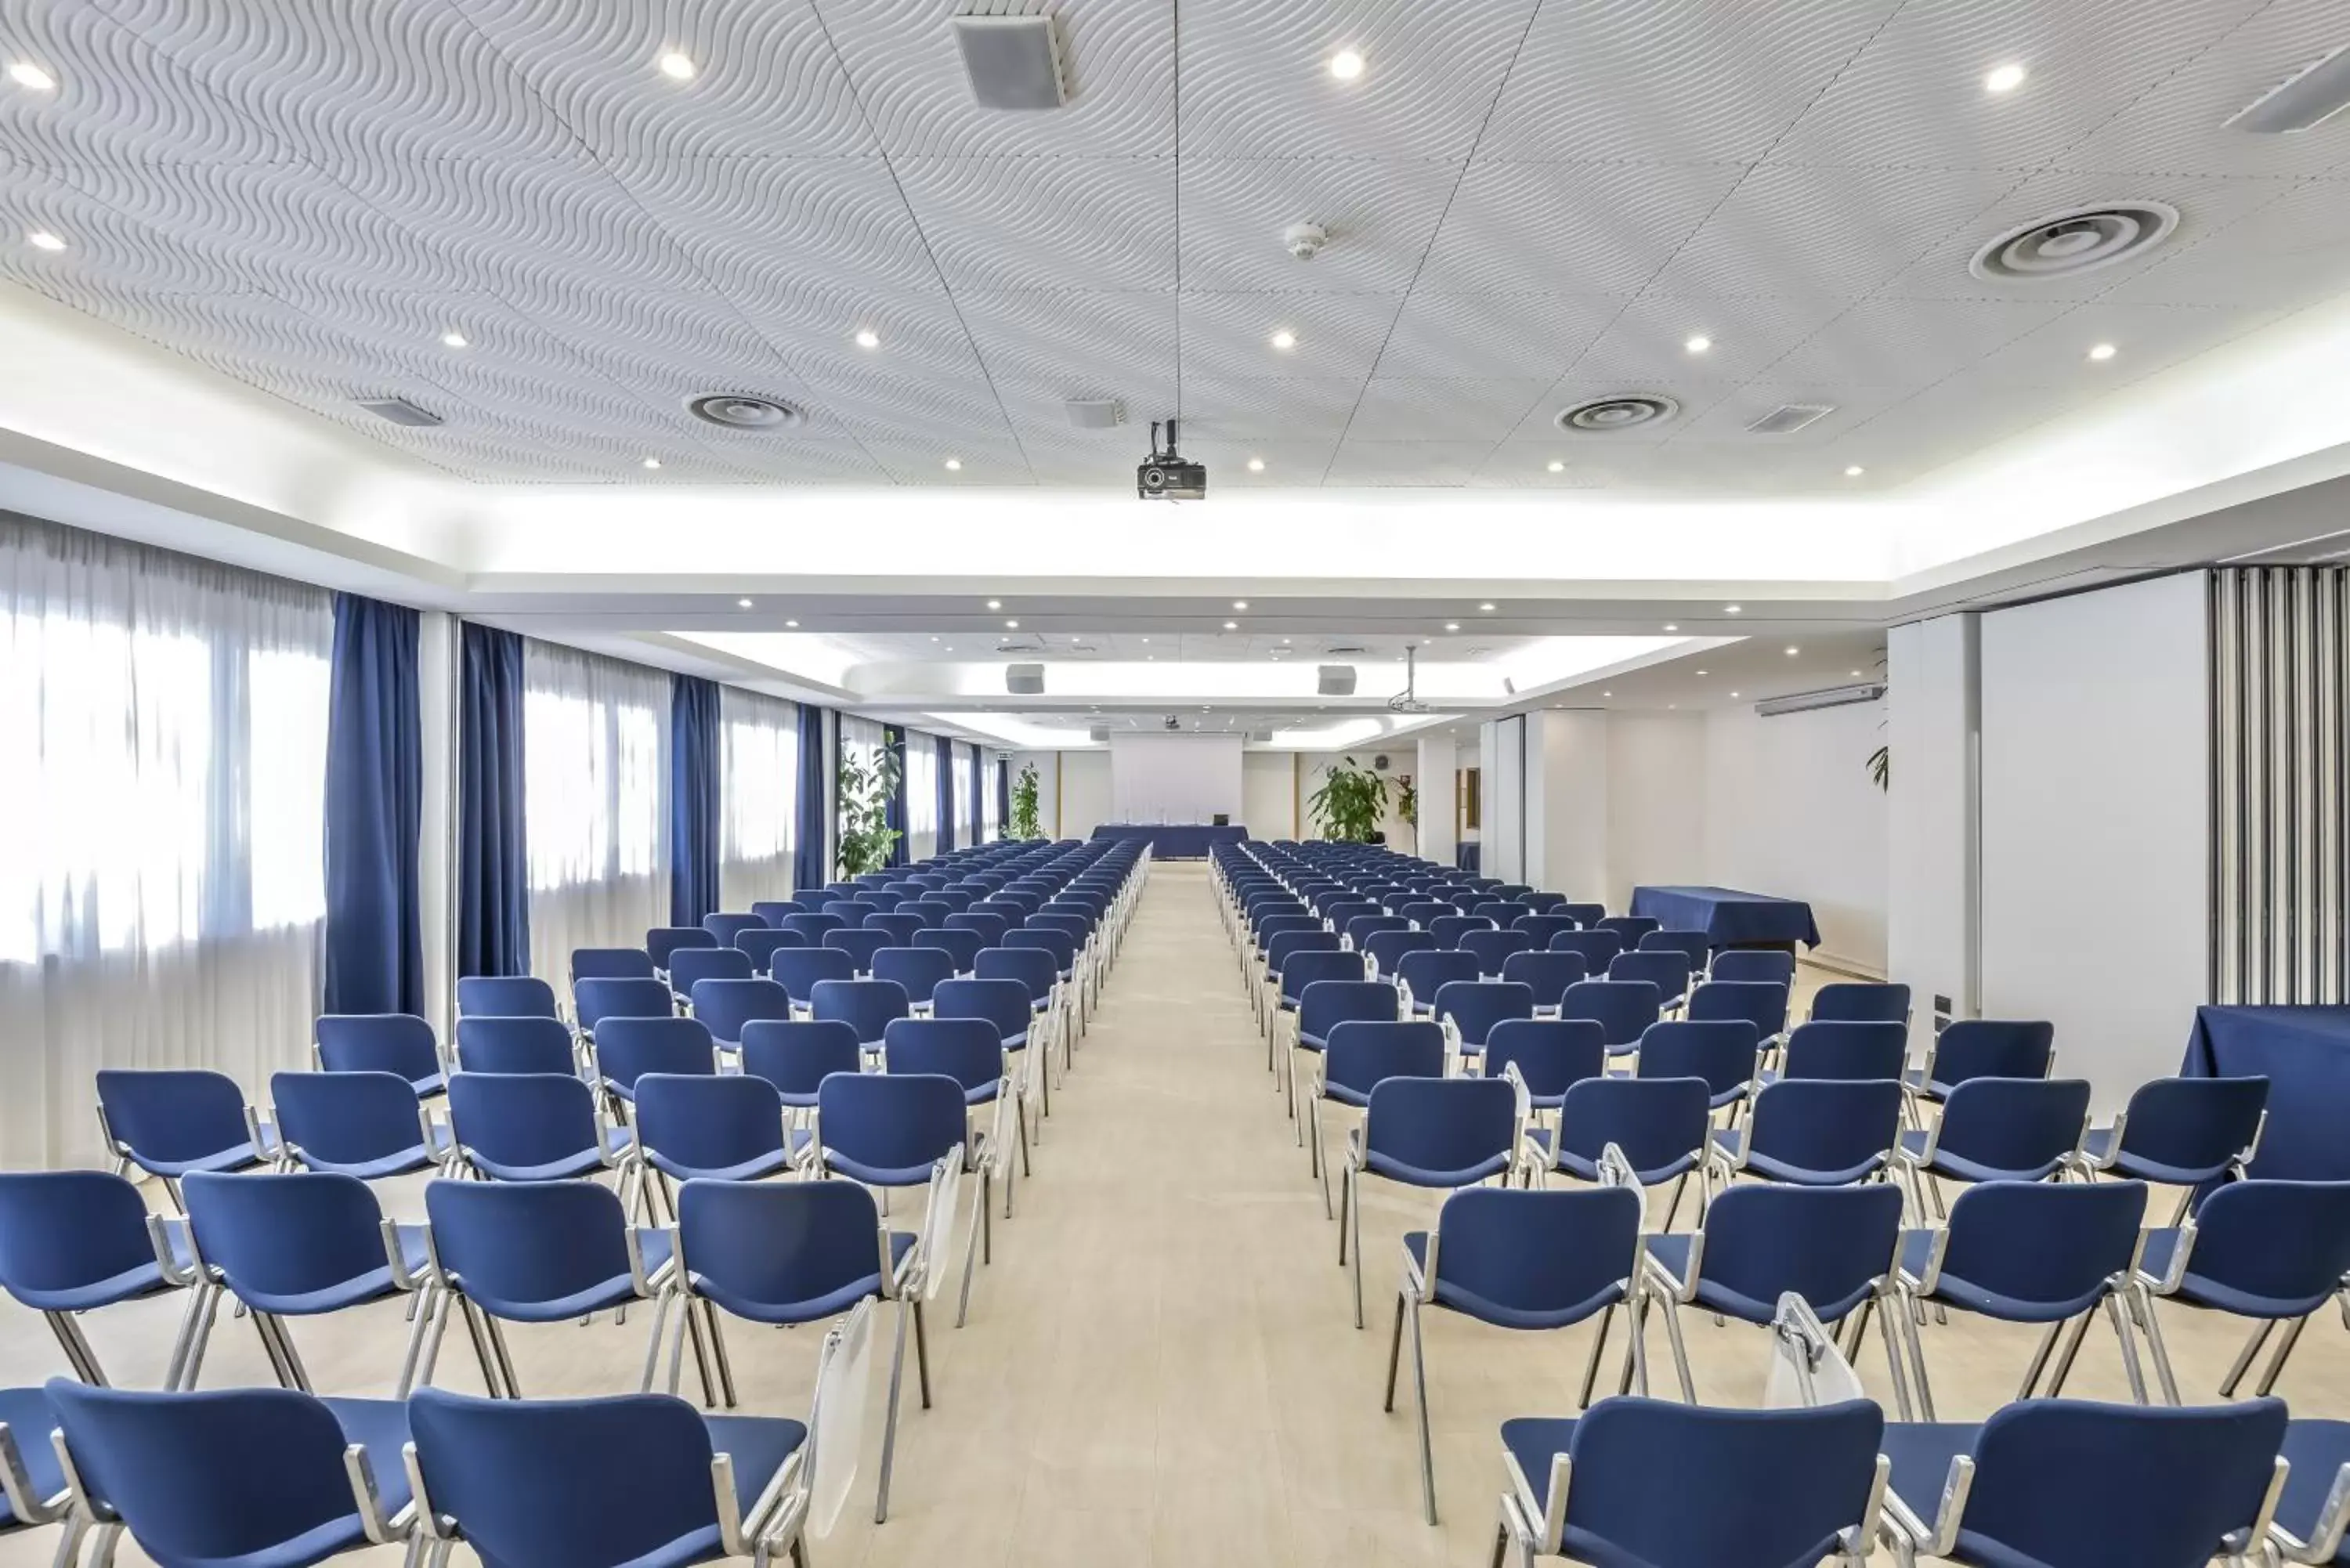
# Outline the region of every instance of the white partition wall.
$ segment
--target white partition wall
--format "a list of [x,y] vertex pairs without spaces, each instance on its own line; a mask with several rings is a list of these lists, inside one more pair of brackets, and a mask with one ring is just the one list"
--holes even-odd
[[1890,793],[1887,836],[1887,949],[1889,971],[1913,987],[1913,1046],[1923,1049],[1942,1020],[1978,1016],[1979,845],[1980,617],[1955,615],[1892,628],[1888,635],[1888,745],[1899,766]]
[[1525,716],[1523,880],[1537,888],[1563,892],[1576,899],[1598,898],[1608,884],[1610,714],[1603,711],[1541,710]]
[[1130,823],[1209,824],[1220,814],[1234,823],[1243,819],[1243,738],[1239,735],[1185,732],[1113,734],[1108,742],[1113,820]]
[[1055,819],[1040,804],[1040,814],[1048,830],[1064,838],[1087,839],[1097,826],[1114,821],[1111,760],[1107,751],[1072,751],[1060,753],[1056,807],[1058,828],[1053,826]]
[[2202,574],[2188,574],[1986,614],[1981,620],[1981,1009],[1987,1016],[2053,1020],[2059,1073],[2090,1080],[2100,1116],[2118,1110],[2135,1085],[2178,1068],[2197,1004],[2206,998],[2210,950],[2208,882],[2210,795],[2207,584]]
[[1457,742],[1451,736],[1422,740],[1418,743],[1415,774],[1418,790],[1415,854],[1443,866],[1453,864],[1456,849],[1457,779],[1456,774]]
[[1299,837],[1306,829],[1297,817],[1297,753],[1286,752],[1256,752],[1243,754],[1243,812],[1237,820],[1245,826],[1253,838],[1270,840]]
[[1523,881],[1524,867],[1524,751],[1526,728],[1524,716],[1515,716],[1481,725],[1482,770],[1483,782],[1482,871],[1484,876],[1505,882]]

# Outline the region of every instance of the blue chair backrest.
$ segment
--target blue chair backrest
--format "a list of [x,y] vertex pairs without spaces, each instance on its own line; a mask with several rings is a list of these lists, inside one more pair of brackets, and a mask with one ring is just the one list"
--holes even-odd
[[1090,915],[1076,909],[1049,907],[1028,918],[1027,929],[1062,931],[1068,935],[1075,948],[1081,948],[1090,937],[1094,923]]
[[847,1180],[736,1183],[696,1179],[688,1181],[677,1194],[681,1248],[698,1292],[728,1305],[780,1307],[821,1302],[845,1312],[861,1294],[879,1295],[889,1260],[877,1204],[867,1188]]
[[1641,1035],[1638,1075],[1650,1078],[1697,1077],[1706,1080],[1711,1093],[1716,1099],[1752,1082],[1758,1066],[1759,1037],[1752,1024],[1743,1020],[1693,1021],[1661,1021],[1649,1026]]
[[646,947],[657,969],[667,971],[676,952],[688,949],[712,948],[719,945],[718,938],[699,927],[656,927],[649,929],[646,934]]
[[456,1005],[460,1017],[473,1015],[556,1018],[558,1014],[556,995],[547,982],[534,976],[463,976],[456,981]]
[[1338,951],[1341,946],[1341,939],[1335,933],[1317,929],[1284,931],[1267,940],[1263,947],[1266,970],[1269,974],[1279,974],[1293,955],[1310,951]]
[[1525,913],[1514,917],[1510,927],[1525,934],[1535,950],[1547,950],[1552,937],[1578,929],[1572,918],[1557,913]]
[[1383,976],[1393,975],[1402,957],[1412,951],[1435,950],[1435,940],[1432,933],[1419,930],[1390,929],[1373,933],[1362,944],[1362,949],[1376,965],[1378,973]]
[[940,982],[951,979],[958,969],[953,953],[941,948],[904,946],[886,949],[875,955],[873,974],[875,979],[893,981],[904,987],[911,1002],[925,1005],[932,1001],[934,989]]
[[1000,1041],[1009,1041],[1024,1033],[1032,1026],[1034,1000],[1029,985],[1018,980],[1003,978],[972,978],[944,981],[937,988],[932,996],[933,1015],[941,1019],[983,1019],[993,1026]]
[[1358,965],[1354,978],[1316,981],[1306,986],[1302,993],[1298,1009],[1300,1035],[1326,1041],[1331,1029],[1347,1022],[1394,1022],[1397,1017],[1398,992],[1385,982],[1362,980]]
[[706,1026],[715,1041],[729,1044],[738,1043],[743,1024],[754,1019],[789,1019],[792,1004],[787,988],[775,979],[747,978],[706,979],[694,982],[690,994],[695,1019]]
[[1596,922],[1596,928],[1616,932],[1622,938],[1627,949],[1636,949],[1644,937],[1660,929],[1661,922],[1654,918],[1627,915],[1606,917]]
[[[931,892],[923,902],[942,906],[950,916],[966,911],[975,903],[980,896],[975,890],[955,888],[949,888]],[[946,917],[942,915],[936,923],[942,922]]]
[[[1885,1421],[1880,1406],[1864,1399],[1810,1408],[1756,1410],[1688,1406],[1647,1397],[1602,1399],[1577,1421],[1570,1443],[1572,1481],[1566,1497],[1565,1527],[1611,1543],[1626,1562],[1662,1568],[1765,1568],[1814,1563],[1836,1553],[1842,1532],[1876,1523],[1866,1519]],[[1706,1501],[1703,1506],[1677,1505],[1667,1497]],[[1659,1477],[1669,1477],[1670,1493],[1659,1493]]]
[[967,1093],[998,1084],[1004,1076],[1004,1059],[1001,1036],[993,1022],[982,1018],[908,1019],[891,1021],[885,1031],[884,1055],[886,1072],[901,1075],[926,1074],[953,1078]]
[[1587,929],[1596,928],[1597,922],[1607,917],[1606,907],[1602,903],[1567,900],[1553,908],[1553,912],[1575,920],[1579,926]]
[[979,933],[964,929],[934,925],[916,931],[913,945],[917,948],[930,948],[946,951],[953,961],[955,972],[969,973],[985,942]]
[[804,1005],[812,1002],[815,986],[821,981],[853,980],[858,962],[853,955],[842,950],[827,946],[794,950],[778,950],[771,958],[770,977],[784,986],[792,1002]]
[[580,981],[591,979],[653,979],[654,967],[650,955],[640,949],[615,948],[583,948],[573,950],[570,958],[570,975],[575,990]]
[[803,948],[808,945],[806,938],[795,931],[764,926],[740,932],[735,938],[733,945],[749,957],[754,974],[764,974],[768,969],[774,953],[779,948]]
[[1424,930],[1435,918],[1453,912],[1451,904],[1433,898],[1416,898],[1407,900],[1397,907],[1396,913]]
[[199,1069],[129,1070],[102,1068],[95,1075],[97,1096],[113,1137],[144,1158],[168,1164],[198,1159],[248,1142],[250,1134],[244,1123],[244,1096],[234,1082],[223,1074]]
[[1625,950],[1621,935],[1612,931],[1598,929],[1581,929],[1556,933],[1550,939],[1547,950],[1580,953],[1591,972],[1604,973],[1611,961]]
[[1602,1027],[1589,1020],[1505,1019],[1492,1023],[1486,1036],[1483,1075],[1499,1078],[1509,1065],[1515,1064],[1535,1106],[1555,1109],[1573,1083],[1600,1075],[1605,1071],[1606,1044]]
[[1503,1169],[1515,1154],[1516,1103],[1514,1088],[1499,1079],[1464,1078],[1389,1078],[1371,1090],[1362,1134],[1367,1158],[1378,1157],[1421,1172],[1446,1173],[1461,1179],[1446,1184],[1460,1186]]
[[2053,1024],[2045,1022],[2003,1021],[1970,1019],[1956,1021],[1944,1027],[1934,1041],[1932,1078],[1937,1083],[1952,1085],[1978,1077],[2017,1078],[2047,1078],[2053,1064]]
[[776,1087],[787,1106],[814,1106],[822,1080],[832,1073],[859,1073],[862,1069],[862,1050],[855,1027],[838,1021],[794,1021],[761,1020],[745,1024],[740,1046],[742,1072],[766,1079]]
[[582,980],[575,985],[575,1012],[581,1027],[594,1034],[608,1019],[619,1017],[664,1017],[675,1014],[675,997],[665,983],[649,977]]
[[825,1149],[876,1169],[905,1169],[931,1165],[967,1137],[967,1105],[962,1086],[955,1079],[935,1075],[835,1074],[823,1080],[818,1096],[818,1129]]
[[697,1018],[671,1016],[658,1018],[615,1018],[608,1021],[598,1034],[596,1054],[598,1072],[603,1080],[632,1091],[637,1079],[647,1073],[675,1075],[715,1073],[714,1038],[707,1025]]
[[2050,1172],[2079,1149],[2087,1123],[2092,1088],[2086,1080],[2030,1078],[1970,1078],[1953,1088],[1939,1123],[1938,1147],[1943,1153],[2003,1172]]
[[1446,1047],[1440,1028],[1430,1022],[1388,1022],[1345,1021],[1333,1025],[1326,1038],[1324,1076],[1328,1084],[1344,1086],[1366,1096],[1380,1083],[1390,1077],[1438,1078],[1443,1076]]
[[198,1253],[211,1268],[220,1271],[234,1294],[263,1310],[293,1311],[287,1302],[389,1268],[380,1206],[364,1181],[345,1174],[303,1171],[234,1175],[192,1172],[183,1179],[182,1193]]
[[914,934],[927,923],[926,917],[918,913],[890,912],[866,915],[863,921],[863,929],[885,933],[890,945],[903,947],[910,944]]
[[2121,1137],[2122,1150],[2136,1158],[2158,1163],[2197,1180],[2210,1179],[2228,1170],[2236,1158],[2251,1144],[2261,1126],[2270,1085],[2267,1077],[2174,1078],[2151,1080],[2134,1092],[2125,1113]]
[[569,1075],[461,1073],[451,1080],[449,1097],[452,1122],[459,1142],[491,1162],[509,1168],[547,1165],[598,1147],[592,1094],[585,1083]]
[[634,1085],[637,1136],[642,1146],[672,1167],[705,1173],[752,1162],[783,1152],[782,1100],[775,1085],[753,1074],[677,1075],[647,1073]]
[[1474,1188],[1454,1192],[1444,1200],[1436,1224],[1434,1287],[1440,1303],[1456,1291],[1472,1299],[1482,1317],[1507,1323],[1575,1312],[1575,1321],[1625,1291],[1638,1266],[1643,1209],[1639,1197],[1629,1188],[1532,1189]]
[[1558,1122],[1558,1147],[1596,1162],[1608,1143],[1617,1144],[1635,1171],[1654,1171],[1687,1158],[1705,1146],[1713,1113],[1707,1084],[1700,1078],[1615,1078],[1596,1076],[1578,1081],[1566,1090]]
[[1426,925],[1440,947],[1448,950],[1469,950],[1461,947],[1462,939],[1471,932],[1495,929],[1489,919],[1466,914],[1439,916]]
[[[424,1387],[411,1398],[410,1413],[419,1470],[434,1511],[452,1518],[482,1561],[508,1568],[570,1568],[675,1560],[662,1551],[690,1538],[708,1537],[716,1556],[717,1516],[712,1480],[712,1438],[700,1413],[684,1401],[664,1394],[525,1401],[490,1400]],[[626,1499],[626,1506],[580,1507],[586,1498]]]
[[1073,969],[1076,954],[1076,943],[1066,931],[1032,926],[1027,926],[1006,932],[1003,945],[1016,948],[1024,947],[1046,950],[1053,954],[1059,971],[1065,974]]
[[431,1076],[442,1069],[432,1026],[421,1017],[400,1013],[326,1014],[315,1021],[319,1063],[326,1071],[372,1071],[394,1073],[412,1081]]
[[[126,1178],[98,1170],[0,1172],[0,1287],[28,1306],[47,1311],[46,1293],[73,1293],[155,1265],[156,1254],[147,1227],[148,1210],[136,1187]],[[416,1116],[414,1094],[401,1085],[411,1122]]]
[[577,1068],[569,1028],[556,1019],[537,1016],[513,1017],[475,1015],[459,1017],[456,1027],[458,1063],[462,1071],[502,1073],[575,1073]]
[[1658,951],[1631,951],[1617,955],[1608,965],[1606,978],[1615,981],[1646,981],[1656,986],[1662,1000],[1669,1002],[1686,994],[1691,975],[1686,955],[1675,950]]
[[1300,1007],[1303,994],[1309,986],[1325,981],[1362,981],[1365,974],[1361,955],[1331,950],[1295,952],[1284,961],[1281,970],[1280,1001],[1287,1008]]
[[1497,928],[1512,922],[1524,909],[1513,899],[1489,897],[1468,907],[1466,914],[1493,922]]
[[2070,1303],[2097,1295],[2106,1280],[2128,1269],[2136,1254],[2147,1197],[2144,1183],[2127,1180],[2078,1184],[1994,1180],[1964,1188],[1950,1204],[1943,1266],[1946,1272],[1991,1293],[2024,1303]]
[[1695,930],[1657,929],[1638,937],[1636,951],[1668,951],[1679,953],[1687,959],[1690,971],[1693,973],[1704,972],[1711,951],[1711,939],[1705,932]]
[[1898,1079],[1848,1080],[1783,1079],[1765,1086],[1756,1095],[1747,1134],[1750,1151],[1807,1172],[1826,1173],[1872,1168],[1888,1154],[1898,1137],[1902,1091]]
[[1792,1078],[1856,1080],[1900,1079],[1906,1065],[1908,1026],[1898,1023],[1815,1022],[1797,1025],[1787,1037],[1783,1075]]
[[1792,984],[1795,964],[1794,955],[1782,950],[1758,949],[1731,950],[1714,953],[1708,973],[1715,982],[1770,982],[1784,988]]
[[151,1559],[166,1564],[315,1563],[338,1546],[364,1546],[357,1503],[342,1459],[348,1438],[331,1409],[313,1395],[278,1387],[167,1393],[102,1388],[54,1378],[46,1390],[82,1485],[93,1501],[120,1517]]
[[1484,929],[1464,932],[1460,939],[1460,949],[1475,954],[1479,959],[1481,973],[1498,978],[1502,973],[1504,962],[1512,955],[1530,951],[1534,945],[1530,936],[1520,930]]
[[2309,1303],[2300,1311],[2313,1311],[2337,1290],[2350,1269],[2350,1181],[2297,1181],[2255,1179],[2222,1185],[2203,1199],[2195,1215],[2198,1233],[2187,1263],[2190,1274],[2247,1294],[2275,1302]]
[[1909,990],[1906,984],[1850,981],[1824,984],[1814,995],[1809,1018],[1817,1021],[1908,1023],[1909,1013]]
[[731,947],[681,949],[672,954],[668,969],[671,985],[680,997],[691,997],[696,986],[708,980],[750,980],[754,972],[749,953]]
[[782,929],[781,922],[785,916],[805,911],[813,907],[797,899],[780,899],[776,900],[754,900],[751,906],[751,912],[760,918],[763,922],[772,928]]
[[926,926],[935,926],[949,915],[956,911],[957,906],[943,900],[935,893],[931,893],[920,898],[911,900],[901,906],[898,913],[919,916]]
[[763,928],[768,923],[756,912],[717,912],[703,917],[701,925],[722,945],[733,945],[741,935],[747,930]]
[[978,932],[986,946],[1001,946],[1003,936],[1011,928],[1011,922],[1003,915],[979,910],[974,909],[948,917],[946,923],[950,929],[961,929]]
[[1275,937],[1293,932],[1323,930],[1320,921],[1299,906],[1283,902],[1263,905],[1265,912],[1253,916],[1250,921],[1250,929],[1257,945],[1262,949]]
[[1027,989],[1034,1002],[1040,1005],[1049,997],[1058,981],[1058,966],[1052,954],[1037,949],[993,947],[983,949],[973,965],[973,974],[981,980],[1014,980]]
[[1341,929],[1347,944],[1357,950],[1366,950],[1366,945],[1372,937],[1383,933],[1406,932],[1409,924],[1400,917],[1384,914],[1364,914],[1351,918]]
[[307,1159],[337,1165],[365,1165],[414,1151],[424,1142],[417,1099],[409,1082],[393,1074],[282,1072],[272,1075],[271,1092],[280,1139]]
[[1711,1285],[1747,1299],[1750,1322],[1771,1315],[1781,1294],[1792,1290],[1829,1323],[1854,1310],[1891,1271],[1900,1237],[1903,1204],[1899,1189],[1889,1182],[1819,1187],[1743,1182],[1730,1186],[1713,1199],[1704,1220],[1700,1273]]
[[1438,991],[1449,983],[1478,981],[1480,969],[1476,956],[1459,949],[1440,949],[1406,953],[1397,965],[1396,976],[1409,988],[1418,1005],[1430,1006]]
[[1515,982],[1483,980],[1449,982],[1439,988],[1433,1000],[1433,1016],[1439,1022],[1451,1019],[1464,1047],[1482,1048],[1493,1026],[1506,1020],[1532,1020],[1534,1002],[1533,988]]
[[1663,996],[1658,985],[1644,980],[1594,980],[1578,982],[1566,990],[1561,1003],[1561,1017],[1590,1019],[1600,1023],[1611,1046],[1619,1047],[1636,1044],[1649,1026],[1659,1021]]
[[822,981],[815,985],[812,1000],[812,1017],[846,1022],[858,1029],[861,1044],[878,1047],[889,1020],[910,1016],[910,1002],[903,987],[890,981],[864,980],[860,981]]
[[781,920],[782,929],[796,933],[810,946],[819,945],[827,932],[846,928],[847,923],[840,916],[817,910],[787,915]]
[[2153,1407],[2067,1400],[2033,1400],[2007,1406],[1992,1415],[1974,1438],[1975,1475],[1961,1528],[1987,1563],[2128,1563],[2133,1568],[2199,1568],[2221,1552],[2223,1539],[2253,1524],[2261,1512],[2288,1424],[2283,1402],[2271,1398],[2203,1407]]
[[1752,1023],[1762,1038],[1769,1039],[1784,1033],[1788,994],[1786,986],[1773,982],[1714,980],[1697,985],[1690,993],[1683,1014],[1693,1021],[1740,1018]]
[[889,933],[882,930],[860,929],[843,929],[827,932],[823,939],[823,946],[849,954],[858,973],[867,973],[870,971],[873,955],[884,947],[892,945]]

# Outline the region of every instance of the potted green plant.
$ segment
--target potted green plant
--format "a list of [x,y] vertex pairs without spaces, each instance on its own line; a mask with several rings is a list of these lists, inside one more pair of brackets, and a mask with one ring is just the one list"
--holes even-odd
[[1039,818],[1039,774],[1035,762],[1024,764],[1014,782],[1011,795],[1011,819],[1006,836],[1018,840],[1033,840],[1044,837]]
[[839,821],[838,859],[841,876],[851,877],[885,868],[900,833],[887,825],[888,809],[898,787],[899,763],[896,753],[883,745],[865,758],[844,747],[841,753],[837,778]]
[[1309,816],[1324,838],[1349,842],[1370,842],[1386,815],[1388,798],[1386,779],[1347,757],[1324,767],[1321,783],[1307,800]]

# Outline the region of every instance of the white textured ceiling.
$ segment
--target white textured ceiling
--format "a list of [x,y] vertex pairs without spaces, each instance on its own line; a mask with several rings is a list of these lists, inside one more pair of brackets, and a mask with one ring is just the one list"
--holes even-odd
[[1393,636],[1233,634],[1037,633],[1027,629],[981,633],[833,633],[826,640],[858,663],[927,662],[948,658],[989,659],[997,657],[1085,661],[1252,662],[1291,659],[1303,663],[1335,658],[1359,664],[1403,661],[1407,645],[1417,647],[1421,663],[1481,663],[1526,650],[1536,641],[1523,637],[1478,635],[1473,624],[1464,623],[1458,636],[1409,639]]
[[[1492,485],[1773,494],[1897,483],[2350,287],[2350,118],[2294,138],[2224,131],[2226,116],[2350,34],[2340,5],[2305,0],[1115,0],[1003,5],[895,0],[0,0],[0,54],[51,71],[54,94],[0,86],[0,275],[468,479],[506,482],[1124,485],[1150,418],[1179,407],[1217,485]],[[2044,291],[1996,290],[1968,275],[1967,257],[1991,233],[2082,202],[2125,198],[2170,202],[2183,225],[2154,257]],[[1060,112],[998,115],[973,107],[946,19],[958,9],[1034,9],[1057,16],[1074,96]],[[1669,393],[1685,410],[1670,427],[1620,438],[1565,438],[1549,422],[1570,401],[1628,389]],[[787,437],[727,434],[690,420],[683,400],[712,389],[765,392],[806,406],[807,429]],[[1783,400],[1833,402],[1838,411],[1794,438],[1748,436],[1746,421]],[[352,397],[390,391],[444,415],[441,430],[398,431],[350,408]],[[1060,406],[1071,395],[1122,397],[1135,423],[1104,435],[1069,430]],[[1296,264],[1276,244],[1284,225],[1310,217],[1333,234],[1319,260]],[[1987,96],[1983,72],[2011,59],[2031,71],[2021,91]],[[1341,46],[1367,57],[1363,79],[1342,85],[1324,67]],[[681,86],[653,68],[667,48],[701,66]],[[68,238],[55,255],[22,243],[37,227]]]

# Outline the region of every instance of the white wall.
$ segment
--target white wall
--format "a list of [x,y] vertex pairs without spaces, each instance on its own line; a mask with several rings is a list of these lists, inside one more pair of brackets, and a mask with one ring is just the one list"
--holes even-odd
[[1889,791],[1887,949],[1890,971],[1913,986],[1913,1044],[1922,1049],[1936,1032],[1937,1019],[1979,1016],[1977,868],[1979,807],[1976,763],[1979,724],[1979,616],[1953,615],[1892,628],[1888,635],[1888,744],[1898,769]]
[[1207,824],[1222,816],[1235,822],[1243,820],[1243,739],[1238,733],[1147,732],[1112,734],[1109,741],[1113,820],[1133,824]]
[[1609,714],[1604,711],[1539,710],[1525,716],[1524,880],[1536,888],[1561,891],[1600,888],[1609,883]]
[[1456,841],[1456,742],[1451,738],[1420,741],[1414,753],[1412,764],[1418,786],[1418,825],[1413,836],[1412,852],[1430,861],[1448,866],[1454,862]]
[[1607,882],[1603,887],[1557,888],[1576,900],[1602,900],[1613,910],[1626,909],[1635,885],[1703,885],[1711,880],[1706,853],[1707,727],[1704,714],[1623,711],[1609,714]]
[[1089,837],[1097,826],[1114,821],[1110,758],[1107,750],[1063,752],[1059,753],[1058,820],[1057,837],[1084,839]]
[[1988,1016],[2050,1019],[2055,1025],[2058,1072],[2090,1080],[2100,1116],[2118,1109],[2136,1085],[2176,1070],[2209,977],[2209,705],[2206,579],[2186,574],[1984,615],[1981,623],[1981,1006]]
[[1817,956],[1834,964],[1880,973],[1886,964],[1887,800],[1866,771],[1866,757],[1884,739],[1882,702],[1853,705],[1765,719],[1745,707],[1712,710],[1706,717],[1706,863],[1708,882],[1742,890],[1804,899],[1811,904],[1823,938]]
[[1255,752],[1243,753],[1243,805],[1240,819],[1253,837],[1266,840],[1299,837],[1295,782],[1298,753]]

